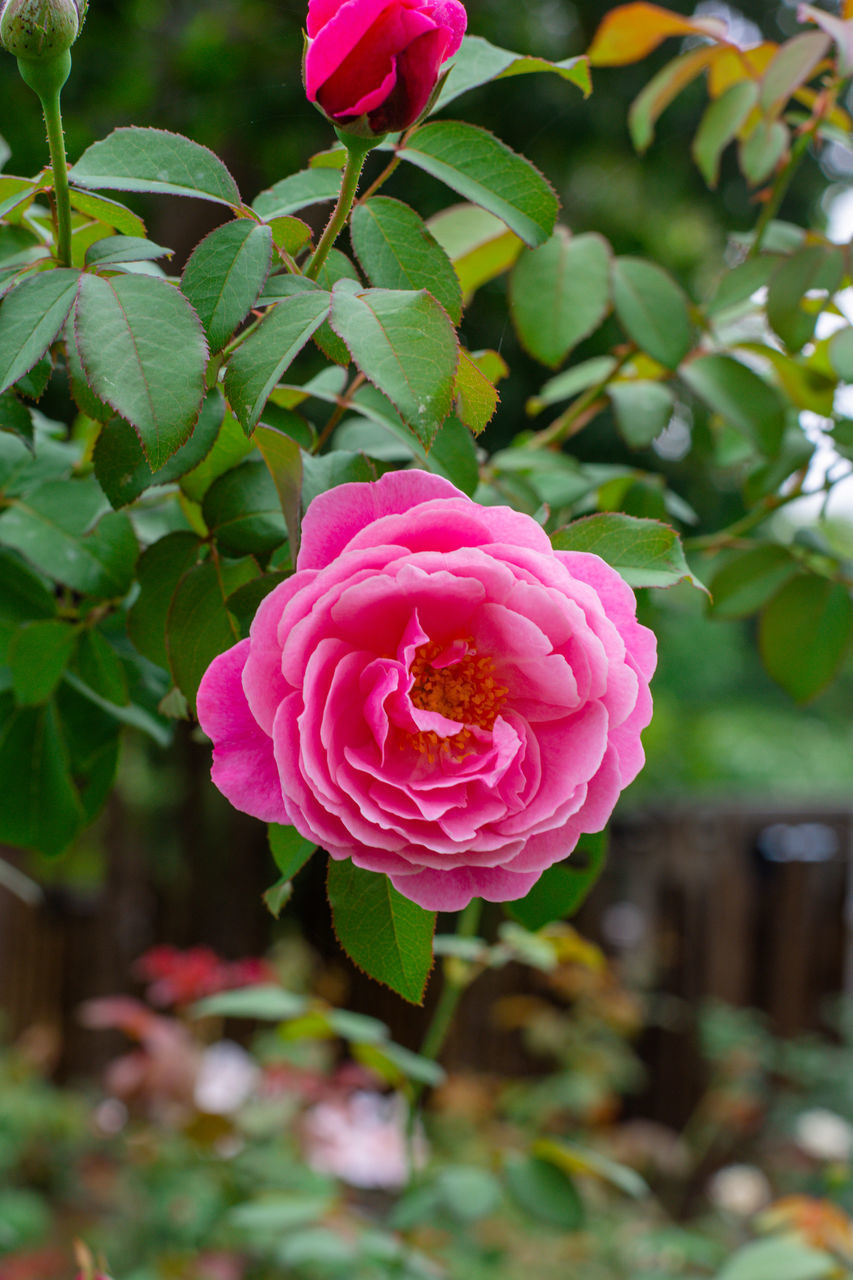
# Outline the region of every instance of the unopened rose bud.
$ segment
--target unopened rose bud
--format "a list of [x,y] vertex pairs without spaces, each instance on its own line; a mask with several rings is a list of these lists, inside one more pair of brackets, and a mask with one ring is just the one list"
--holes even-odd
[[86,12],[87,0],[6,0],[5,4],[0,0],[0,45],[21,60],[31,63],[41,63],[56,59],[70,49],[81,29]]

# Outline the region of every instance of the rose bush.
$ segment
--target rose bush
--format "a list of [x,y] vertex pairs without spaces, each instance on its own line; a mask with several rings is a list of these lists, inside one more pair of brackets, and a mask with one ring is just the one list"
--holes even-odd
[[655,637],[636,621],[634,594],[614,570],[593,554],[555,551],[535,520],[505,507],[481,507],[443,479],[421,471],[389,472],[376,483],[342,485],[317,497],[306,511],[296,573],[263,599],[247,638],[213,660],[197,695],[199,720],[214,744],[213,781],[235,806],[266,821],[291,824],[338,859],[349,857],[360,867],[386,873],[400,893],[429,909],[458,909],[476,895],[498,901],[522,897],[546,867],[568,855],[581,834],[603,828],[622,788],[636,776],[644,760],[639,734],[652,715],[648,682],[655,664]]
[[426,107],[438,79],[440,66],[459,48],[466,28],[466,12],[459,0],[333,0],[310,0],[307,21],[309,41],[304,62],[304,77],[307,96],[339,127],[372,136],[404,129],[414,122]]

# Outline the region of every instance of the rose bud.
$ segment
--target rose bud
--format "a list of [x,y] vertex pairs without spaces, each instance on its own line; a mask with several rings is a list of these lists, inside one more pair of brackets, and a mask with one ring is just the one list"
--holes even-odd
[[386,874],[399,892],[427,909],[458,910],[476,896],[499,902],[523,897],[547,867],[569,855],[582,834],[600,831],[645,760],[639,735],[651,718],[650,678],[655,666],[655,636],[637,621],[635,595],[617,572],[595,554],[555,550],[535,519],[506,507],[478,505],[441,477],[414,470],[386,473],[377,482],[344,484],[318,495],[307,508],[295,573],[263,598],[248,637],[215,659],[199,685],[198,719],[214,745],[212,780],[234,806],[267,822],[290,824],[337,859]]
[[307,19],[308,39],[303,69],[306,94],[336,127],[366,139],[405,129],[419,118],[428,105],[438,82],[442,64],[459,49],[468,19],[460,0],[338,0],[310,0]]
[[86,0],[9,0],[4,4],[0,1],[0,45],[10,53],[25,62],[39,63],[53,60],[67,51],[75,41],[83,24],[87,5]]

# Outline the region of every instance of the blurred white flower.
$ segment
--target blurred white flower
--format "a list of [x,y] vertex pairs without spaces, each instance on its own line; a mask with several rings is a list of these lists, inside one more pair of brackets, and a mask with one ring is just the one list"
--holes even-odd
[[196,1107],[203,1112],[226,1115],[236,1111],[246,1100],[253,1090],[259,1078],[260,1072],[256,1063],[242,1047],[230,1040],[221,1040],[206,1048],[201,1056],[192,1096]]
[[[307,1162],[317,1172],[330,1173],[356,1187],[394,1189],[404,1186],[408,1178],[405,1135],[406,1109],[400,1095],[387,1096],[371,1091],[357,1091],[344,1098],[317,1103],[305,1113],[303,1128]],[[416,1134],[414,1146],[415,1163],[419,1166],[425,1162],[425,1143],[421,1134]]]
[[818,1160],[833,1161],[848,1161],[853,1153],[853,1126],[840,1116],[826,1108],[814,1108],[803,1112],[798,1116],[794,1126],[794,1141],[804,1153]]
[[708,1197],[717,1208],[742,1217],[751,1217],[769,1204],[772,1198],[772,1189],[768,1180],[762,1171],[755,1166],[744,1164],[732,1164],[717,1171],[710,1179],[707,1188]]

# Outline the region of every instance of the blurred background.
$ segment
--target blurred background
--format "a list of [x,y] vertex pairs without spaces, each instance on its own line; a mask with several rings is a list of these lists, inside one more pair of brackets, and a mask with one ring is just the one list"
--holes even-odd
[[[809,705],[797,708],[763,671],[750,622],[710,619],[700,593],[680,587],[642,595],[641,613],[660,638],[654,721],[646,733],[647,767],[619,804],[607,870],[549,966],[516,953],[483,974],[467,997],[444,1059],[452,1073],[437,1106],[446,1121],[497,1120],[487,1078],[504,1080],[501,1123],[609,1132],[612,1154],[657,1175],[662,1195],[679,1224],[707,1201],[714,1172],[744,1163],[762,1178],[739,1186],[761,1208],[774,1191],[835,1186],[849,1199],[853,1080],[842,996],[853,994],[853,906],[849,898],[853,761],[853,668]],[[94,1200],[109,1201],[110,1162],[61,1089],[100,1081],[131,1035],[157,1055],[125,1007],[79,1016],[85,1001],[127,993],[140,998],[153,979],[138,957],[168,945],[173,975],[190,948],[206,947],[223,962],[267,956],[278,978],[329,1003],[382,1019],[401,1046],[417,1049],[437,992],[418,1011],[353,971],[332,936],[318,858],[299,876],[292,901],[276,921],[260,901],[275,875],[262,826],[232,811],[208,783],[209,747],[181,723],[171,750],[127,735],[117,789],[99,822],[52,862],[6,849],[0,887],[0,1002],[9,1105],[0,1104],[0,1189],[6,1171],[23,1226],[0,1195],[0,1277],[71,1273],[4,1269],[4,1262],[48,1233],[61,1178],[32,1135],[56,1130],[84,1160]],[[118,125],[134,123],[176,130],[212,148],[226,161],[247,200],[331,144],[329,127],[304,99],[300,78],[302,4],[253,0],[93,0],[63,101],[70,157]],[[462,103],[466,119],[486,125],[540,167],[555,184],[572,231],[600,230],[619,252],[652,258],[671,271],[694,299],[706,296],[732,234],[753,227],[757,212],[733,164],[710,193],[688,155],[705,95],[697,83],[664,114],[648,154],[636,155],[625,123],[629,103],[673,49],[636,66],[596,72],[590,99],[554,76],[526,76],[480,88]],[[563,0],[469,0],[469,30],[507,48],[561,58],[584,52],[608,4]],[[542,383],[542,370],[521,349],[508,323],[499,279],[480,291],[464,321],[466,346],[498,348],[511,369],[498,414],[480,441],[487,452],[500,448],[523,426],[525,401]],[[824,227],[849,184],[850,152],[829,148],[803,166],[785,202],[784,217],[805,226]],[[8,172],[30,174],[46,162],[42,124],[31,95],[6,57],[0,66],[0,128],[12,150]],[[701,449],[684,456],[649,455],[696,514],[692,535],[721,527],[733,495],[707,484]],[[186,1208],[186,1231],[170,1219],[164,1212],[162,1261],[123,1264],[136,1280],[175,1274],[222,1278],[268,1274],[262,1270],[194,1270],[205,1228]],[[217,218],[214,207],[191,201],[141,202],[152,240],[175,248],[175,269]],[[676,3],[675,11],[729,16],[745,39],[785,39],[795,28],[795,5]],[[113,1142],[141,1097],[147,1123],[170,1096],[165,1083],[141,1078],[108,1094],[124,1110],[100,1111],[100,1138]],[[709,1274],[720,1255],[672,1229],[668,1256],[642,1275]],[[582,459],[618,463],[629,454],[606,415],[571,442]],[[830,1156],[797,1144],[796,1117],[813,1111],[839,1120]],[[161,1117],[174,1174],[186,1167],[186,1124]],[[287,1066],[332,1078],[340,1047],[333,1027],[320,1064],[309,1055]],[[589,1279],[628,1274],[601,1252],[574,1262]],[[161,992],[152,1007],[176,1009],[213,988],[201,979],[180,998]],[[423,184],[412,203],[430,213],[430,180],[410,170],[404,181]],[[578,348],[576,360],[608,349],[607,328]],[[766,1173],[752,1162],[776,1115]],[[499,937],[502,914],[495,908],[482,927],[490,942]],[[150,1205],[173,1204],[152,1173]],[[722,1207],[721,1241],[741,1210]],[[281,1275],[335,1275],[291,1263]],[[222,1201],[199,1175],[214,1220]],[[121,1195],[143,1195],[139,1169]],[[792,506],[784,518],[806,522],[814,512]],[[841,501],[833,515],[844,526],[849,514]],[[700,557],[695,570],[704,578],[712,562]],[[470,1255],[467,1277],[486,1263]],[[245,1026],[228,1032],[245,1044]]]

